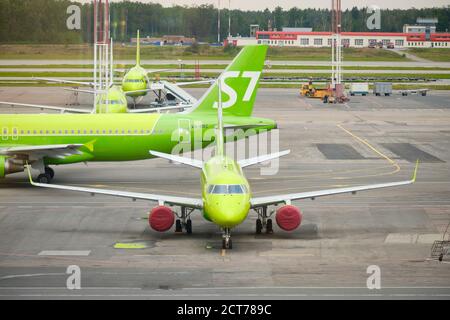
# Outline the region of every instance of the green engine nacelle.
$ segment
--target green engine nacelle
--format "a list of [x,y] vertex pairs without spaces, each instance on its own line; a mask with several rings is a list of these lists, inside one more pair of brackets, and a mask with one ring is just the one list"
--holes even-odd
[[22,164],[18,164],[16,163],[11,159],[4,156],[0,156],[0,178],[4,178],[6,175],[19,172],[23,172],[24,171],[24,167]]

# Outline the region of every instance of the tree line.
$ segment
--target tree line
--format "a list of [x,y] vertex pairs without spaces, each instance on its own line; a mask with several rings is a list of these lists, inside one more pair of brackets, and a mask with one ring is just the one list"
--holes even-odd
[[[92,41],[92,4],[81,4],[67,0],[0,0],[0,43],[84,43]],[[199,41],[212,42],[217,41],[217,21],[218,9],[211,5],[163,7],[161,4],[125,1],[111,3],[111,29],[113,37],[119,41],[129,41],[131,37],[135,37],[136,30],[140,29],[143,36],[155,37],[165,35],[182,35],[195,38]],[[330,31],[331,12],[327,9],[304,9],[294,8],[287,10],[277,7],[272,11],[268,9],[258,11],[228,10],[221,10],[221,40],[228,36],[228,18],[231,13],[231,33],[235,35],[248,36],[251,24],[259,24],[261,30],[266,30],[270,27],[280,30],[284,27],[311,27],[315,31]],[[438,31],[444,32],[450,30],[450,6],[445,7],[420,9],[413,8],[405,10],[381,10],[381,32],[401,32],[404,24],[414,24],[419,17],[436,17],[439,21],[437,25]],[[366,22],[370,15],[367,8],[354,8],[343,11],[343,31],[368,31]],[[66,24],[68,16],[67,9],[71,4],[77,4],[81,9],[81,30],[68,30]]]

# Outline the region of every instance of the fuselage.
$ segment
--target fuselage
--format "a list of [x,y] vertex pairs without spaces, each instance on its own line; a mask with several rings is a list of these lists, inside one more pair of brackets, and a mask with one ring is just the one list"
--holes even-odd
[[[78,155],[73,155],[62,158],[44,158],[45,164],[65,164],[89,161],[129,161],[153,158],[149,153],[150,150],[171,153],[176,147],[185,152],[206,147],[214,141],[213,135],[206,133],[214,130],[217,121],[214,115],[191,114],[65,114],[29,114],[25,115],[0,115],[0,122],[1,132],[0,147],[72,144],[83,144]],[[261,118],[230,116],[225,118],[226,123],[237,125],[254,125],[258,126],[254,133],[275,128],[276,124],[273,120]]]
[[121,88],[115,86],[111,86],[106,93],[99,94],[95,103],[96,111],[97,114],[114,113],[128,113],[128,103],[125,95]]
[[122,88],[123,92],[137,91],[143,90],[141,91],[143,92],[132,93],[128,96],[135,98],[144,96],[148,93],[144,91],[142,91],[148,89],[148,81],[147,74],[144,68],[137,65],[129,70],[123,79],[122,84]]
[[251,193],[249,184],[240,167],[234,160],[225,156],[217,156],[210,159],[205,165],[202,171],[202,196],[204,204],[204,209],[203,214],[206,219],[215,223],[223,228],[232,228],[242,223],[247,217],[250,207],[250,203]]

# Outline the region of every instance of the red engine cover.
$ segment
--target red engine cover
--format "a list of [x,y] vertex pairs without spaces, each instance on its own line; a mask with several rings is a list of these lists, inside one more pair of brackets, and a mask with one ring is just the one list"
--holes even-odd
[[156,231],[160,232],[164,232],[169,230],[173,225],[175,220],[175,217],[173,212],[170,208],[163,206],[159,206],[154,208],[153,208],[149,216],[149,223],[150,227]]
[[287,231],[292,231],[296,229],[300,226],[302,219],[302,215],[300,211],[297,207],[291,205],[287,205],[282,207],[277,211],[276,216],[276,221],[279,227],[284,230]]

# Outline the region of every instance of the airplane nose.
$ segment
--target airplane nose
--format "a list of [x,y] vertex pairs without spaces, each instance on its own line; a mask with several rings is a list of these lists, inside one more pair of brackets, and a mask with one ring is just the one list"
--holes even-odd
[[242,201],[231,200],[229,201],[221,201],[215,203],[215,213],[213,219],[214,222],[222,227],[226,227],[231,228],[236,226],[242,223],[246,218],[248,213],[248,209],[246,204]]

